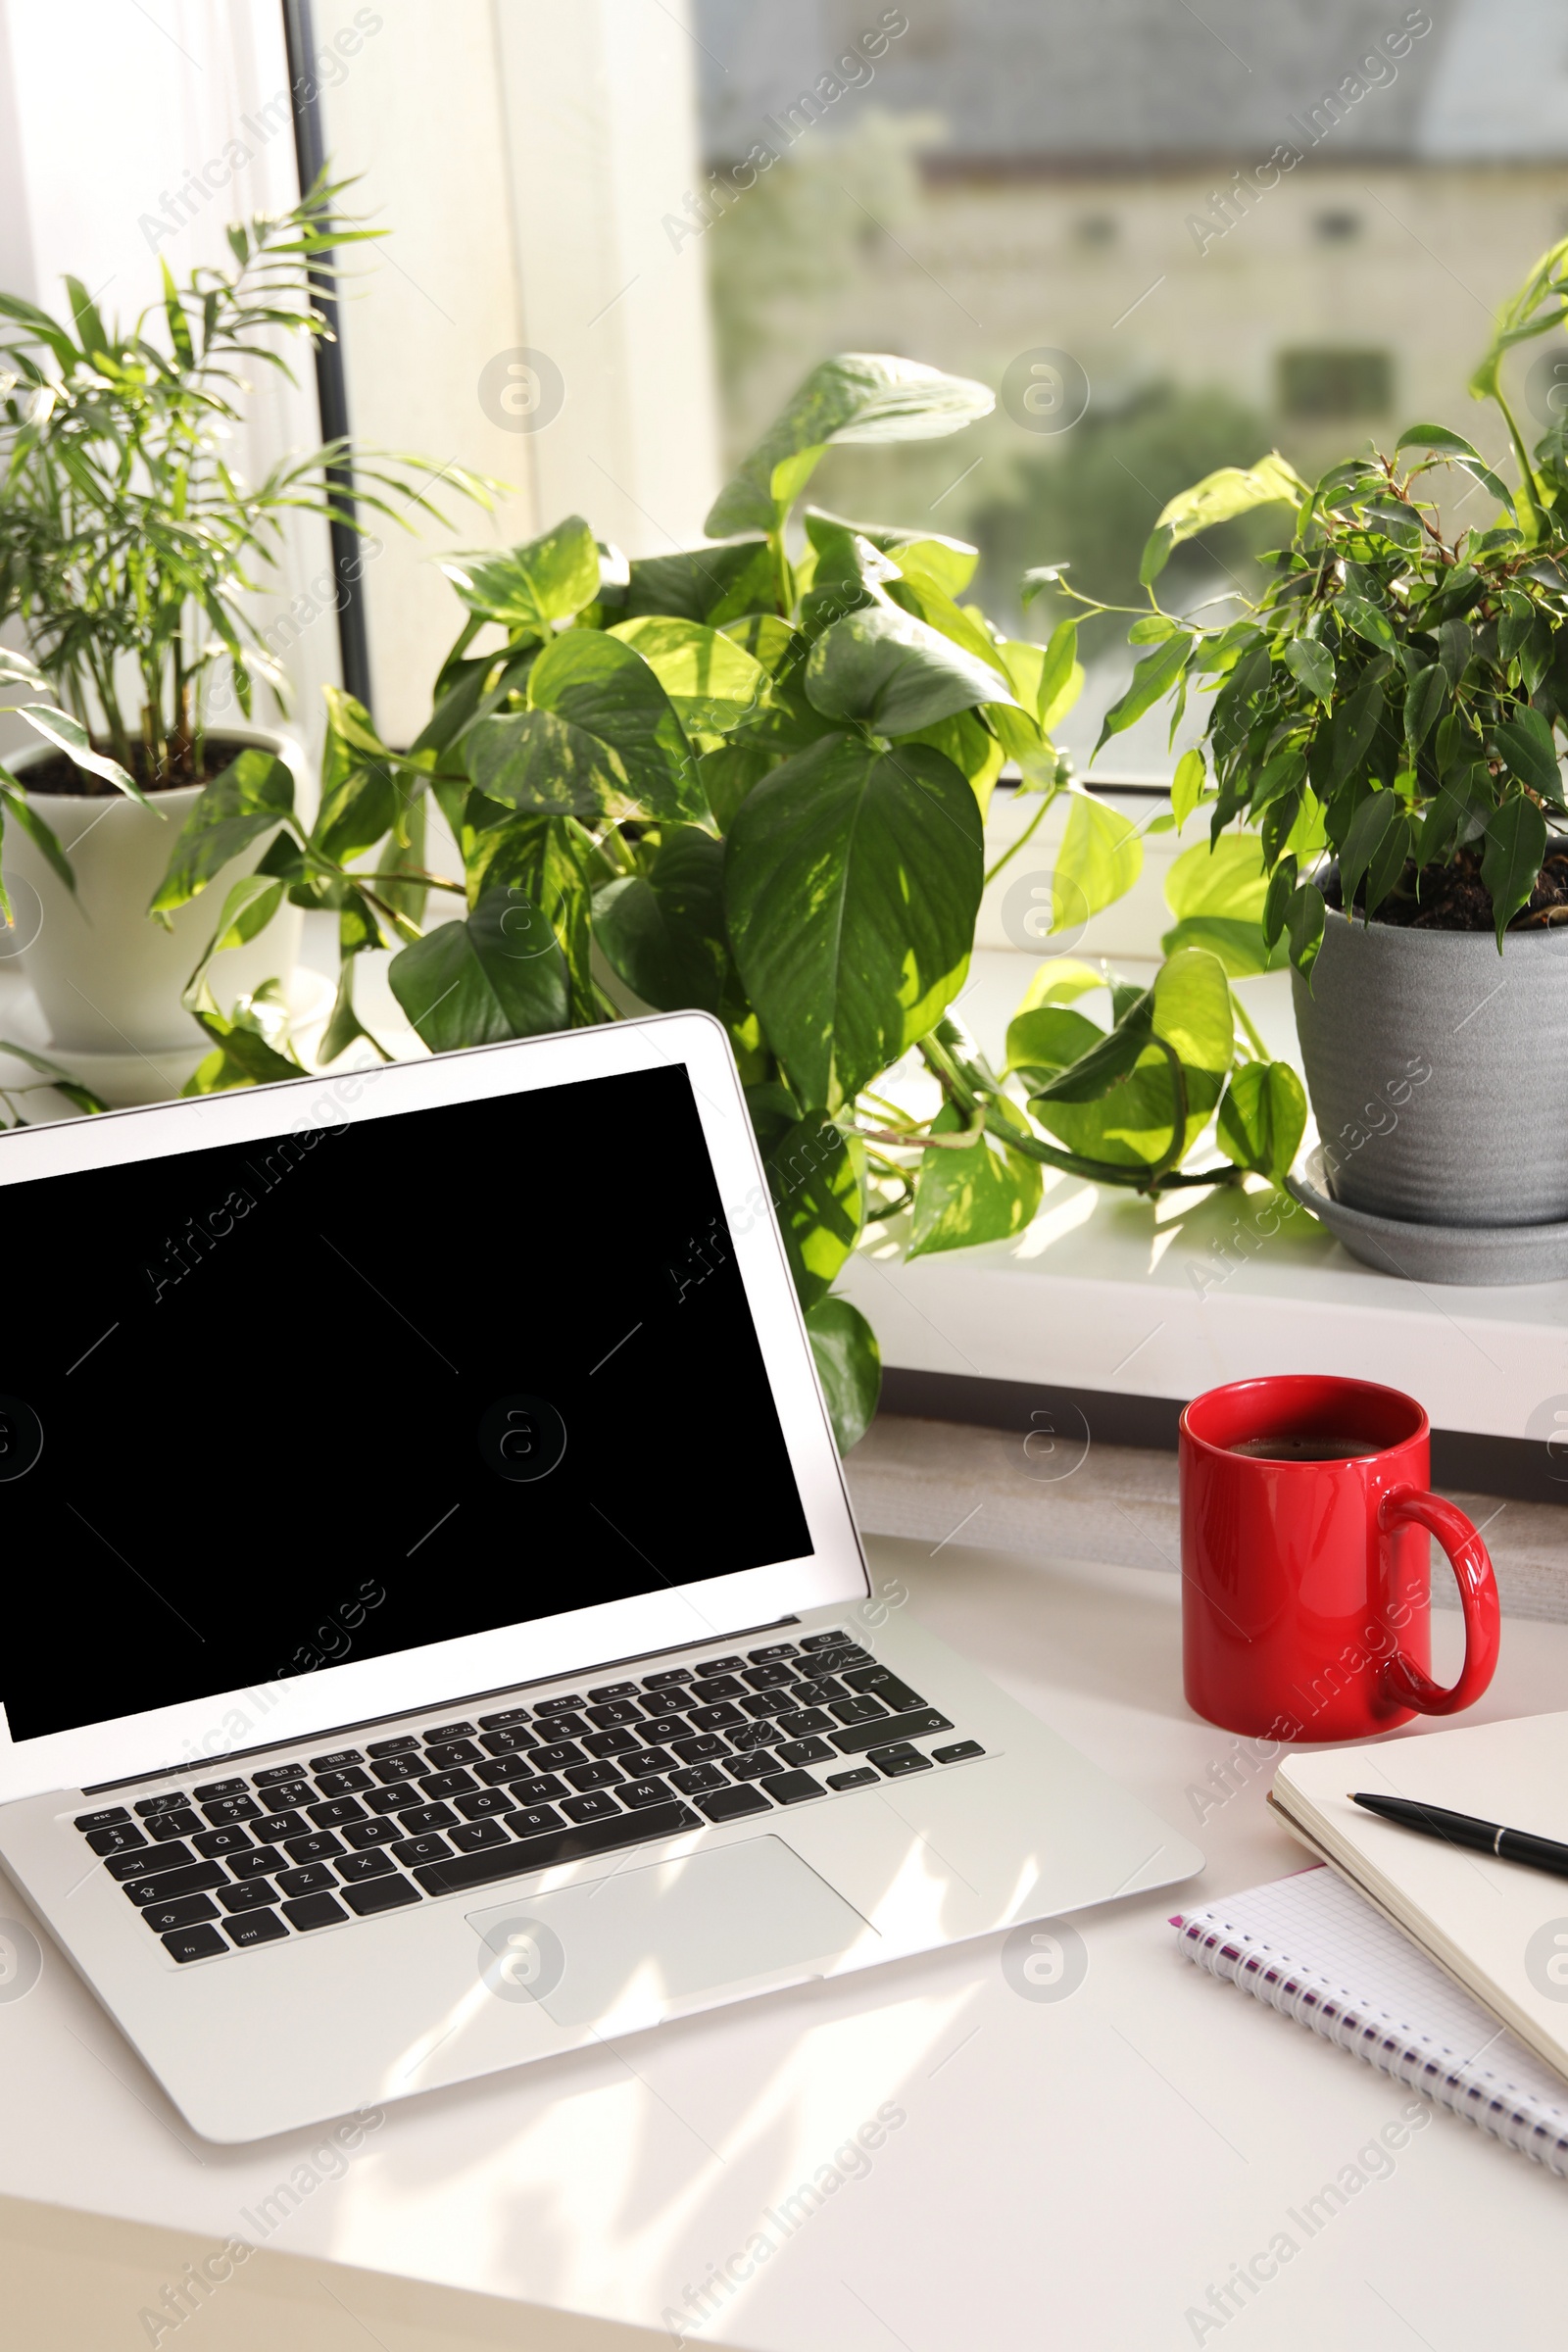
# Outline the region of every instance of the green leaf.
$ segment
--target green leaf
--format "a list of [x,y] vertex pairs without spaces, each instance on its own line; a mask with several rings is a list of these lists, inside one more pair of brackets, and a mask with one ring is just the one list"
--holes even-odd
[[227,893],[210,953],[218,953],[239,947],[260,934],[275,914],[281,902],[284,886],[280,880],[254,874],[238,881]]
[[1229,981],[1218,958],[1201,949],[1181,949],[1168,956],[1153,983],[1152,1031],[1173,1047],[1185,1068],[1219,1076],[1229,1070],[1234,1052],[1234,1025]]
[[[1028,1227],[1040,1206],[1044,1175],[1039,1161],[1014,1152],[993,1136],[983,1135],[965,1151],[938,1148],[924,1151],[915,1181],[908,1258],[1006,1239]],[[947,1103],[930,1125],[932,1134],[956,1133],[964,1124],[953,1105]]]
[[1512,509],[1514,495],[1488,465],[1472,444],[1447,428],[1436,424],[1422,423],[1406,428],[1396,445],[1396,456],[1409,449],[1422,449],[1450,458],[1475,480],[1490,491],[1501,506]]
[[387,978],[398,1003],[425,1045],[434,1053],[547,1033],[566,1026],[569,1014],[565,959],[544,915],[520,890],[498,885],[484,890],[468,919],[443,924],[401,952],[389,964]]
[[1127,643],[1138,646],[1162,643],[1177,632],[1178,622],[1163,613],[1151,613],[1143,616],[1131,625],[1127,633]]
[[[711,538],[726,538],[746,530],[775,530],[825,446],[833,442],[870,443],[928,438],[953,433],[995,408],[994,396],[985,386],[896,356],[846,353],[820,363],[805,379],[786,408],[714,502],[703,527]],[[775,485],[775,470],[793,459],[802,463]]]
[[1449,693],[1447,674],[1441,662],[1417,671],[1407,684],[1404,703],[1404,733],[1412,761],[1442,710]]
[[1177,763],[1172,788],[1172,811],[1178,832],[1199,805],[1206,783],[1206,770],[1202,751],[1193,748],[1184,753]]
[[761,706],[768,696],[769,673],[733,638],[709,626],[670,616],[645,615],[617,623],[608,635],[632,647],[651,668],[670,700],[687,735],[726,733]]
[[1149,587],[1158,575],[1175,547],[1213,525],[1266,504],[1284,502],[1298,506],[1309,494],[1306,485],[1276,450],[1250,468],[1227,466],[1214,471],[1167,503],[1145,549],[1139,575],[1142,584]]
[[1308,979],[1320,950],[1326,919],[1325,902],[1316,884],[1308,882],[1301,885],[1292,900],[1285,918],[1292,963]]
[[1085,670],[1077,659],[1077,632],[1075,622],[1063,621],[1053,632],[1047,644],[1037,691],[1035,712],[1041,726],[1048,735],[1075,705],[1084,686]]
[[1104,1035],[1092,1020],[1062,1004],[1044,1004],[1015,1014],[1006,1031],[1006,1068],[1054,1074],[1071,1067],[1098,1045]]
[[960,649],[939,631],[894,606],[874,605],[853,612],[832,623],[813,644],[806,668],[806,690],[812,707],[831,719],[854,719],[883,735],[903,735],[978,705],[1009,702],[1011,697],[996,669]]
[[876,1411],[881,1383],[880,1355],[875,1336],[865,1318],[845,1298],[828,1297],[806,1311],[806,1322],[817,1373],[840,1453],[847,1453],[866,1431]]
[[1295,637],[1284,646],[1284,660],[1299,682],[1317,699],[1327,706],[1332,703],[1336,678],[1336,668],[1332,655],[1327,647],[1316,641]]
[[[8,769],[0,766],[0,807],[27,835],[67,889],[74,893],[77,888],[74,872],[55,833],[28,801],[24,788]],[[4,903],[4,889],[0,883],[0,907]]]
[[1519,706],[1511,718],[1497,722],[1492,730],[1494,743],[1512,774],[1525,786],[1561,808],[1565,805],[1562,780],[1552,727],[1543,713],[1528,706]]
[[64,1094],[79,1108],[93,1114],[104,1113],[111,1107],[59,1064],[15,1041],[0,1039],[0,1052],[19,1059],[41,1075],[50,1079],[58,1092]]
[[1382,651],[1392,651],[1396,643],[1396,632],[1384,612],[1364,597],[1347,589],[1341,591],[1332,608],[1343,624]]
[[1038,965],[1016,1009],[1018,1016],[1041,1005],[1070,1004],[1083,995],[1107,984],[1104,971],[1093,965],[1070,957],[1051,957]]
[[1134,823],[1110,806],[1083,791],[1073,792],[1064,834],[1053,878],[1052,931],[1072,929],[1126,895],[1135,886],[1143,867],[1143,845]]
[[1284,953],[1271,948],[1259,922],[1205,915],[1184,917],[1162,935],[1160,948],[1167,956],[1187,948],[1202,948],[1217,957],[1231,979],[1247,978],[1281,966],[1285,960]]
[[1166,694],[1184,672],[1195,643],[1193,635],[1183,630],[1137,663],[1127,692],[1105,712],[1094,758],[1108,739],[1129,727]]
[[276,830],[282,820],[293,814],[294,789],[291,770],[267,750],[251,749],[240,753],[230,765],[206,786],[174,843],[168,868],[148,909],[156,915],[173,910],[198,896],[231,859],[254,842]]
[[799,1093],[835,1110],[930,1029],[960,987],[967,968],[983,879],[982,829],[974,795],[958,769],[927,746],[901,747],[882,754],[858,740],[834,735],[776,768],[742,803],[729,837],[725,891],[729,935],[747,993]]
[[1363,878],[1367,878],[1366,910],[1368,917],[1387,891],[1374,892],[1372,870],[1389,841],[1394,840],[1402,821],[1402,806],[1394,792],[1374,791],[1354,809],[1339,858],[1344,908],[1348,915]]
[[1198,916],[1219,917],[1245,922],[1260,921],[1268,889],[1260,844],[1252,834],[1225,835],[1212,847],[1200,841],[1173,861],[1165,879],[1164,896],[1172,914],[1181,919]]
[[1288,906],[1296,887],[1298,875],[1298,860],[1294,855],[1286,854],[1269,878],[1261,922],[1262,937],[1271,951],[1283,936]]
[[524,629],[548,637],[555,621],[568,619],[598,598],[601,574],[599,551],[589,524],[575,514],[535,539],[497,556],[479,555],[449,561],[440,566],[467,610],[510,630]]
[[11,707],[42,736],[68,755],[79,768],[102,777],[130,799],[149,808],[147,797],[123,768],[109,756],[95,751],[85,730],[74,717],[50,705],[28,703]]
[[624,604],[618,608],[623,616],[660,615],[719,627],[774,604],[777,586],[773,556],[765,540],[756,539],[733,545],[703,547],[662,557],[632,560]]
[[816,1110],[791,1125],[769,1150],[764,1162],[770,1192],[800,1300],[808,1310],[824,1298],[859,1235],[863,1216],[863,1146],[850,1142],[824,1113]]
[[477,721],[466,739],[469,774],[486,797],[512,808],[576,815],[676,819],[707,815],[697,766],[673,707],[650,665],[629,646],[599,632],[571,631],[554,639],[534,663],[528,678],[529,710],[514,714],[493,713]]
[[617,975],[642,1002],[665,1012],[689,1007],[717,1013],[730,966],[723,912],[724,849],[697,827],[666,827],[650,872],[612,880],[594,893],[594,939]]
[[1496,938],[1500,955],[1507,923],[1530,900],[1545,855],[1547,836],[1544,814],[1535,802],[1522,796],[1505,801],[1488,819],[1481,879],[1492,896]]
[[1249,1062],[1235,1069],[1217,1120],[1217,1141],[1238,1166],[1266,1175],[1275,1185],[1283,1185],[1297,1156],[1305,1125],[1308,1104],[1299,1079],[1291,1065],[1281,1062]]
[[[1215,1109],[1233,1049],[1229,984],[1219,959],[1202,950],[1187,949],[1168,959],[1152,988],[1133,998],[1110,1036],[1030,1098],[1038,1121],[1075,1153],[1117,1166],[1152,1169],[1175,1164],[1195,1145]],[[1170,1055],[1181,1063],[1183,1100],[1179,1100]]]

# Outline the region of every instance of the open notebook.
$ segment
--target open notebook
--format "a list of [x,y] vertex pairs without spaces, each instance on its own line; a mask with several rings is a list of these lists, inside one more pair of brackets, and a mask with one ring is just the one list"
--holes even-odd
[[1568,2177],[1568,2084],[1551,2073],[1439,1967],[1327,1867],[1306,1870],[1174,1919],[1185,1954],[1215,1976],[1234,1982],[1300,2024],[1361,2057],[1402,2083],[1444,2104],[1560,2176]]

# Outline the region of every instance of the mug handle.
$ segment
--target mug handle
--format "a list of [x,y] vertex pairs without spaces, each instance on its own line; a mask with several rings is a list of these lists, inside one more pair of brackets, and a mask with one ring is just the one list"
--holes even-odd
[[1391,1489],[1380,1501],[1377,1523],[1386,1536],[1405,1525],[1415,1524],[1439,1539],[1457,1581],[1466,1636],[1465,1658],[1459,1675],[1451,1689],[1439,1686],[1402,1653],[1396,1653],[1384,1672],[1387,1694],[1400,1703],[1429,1714],[1446,1715],[1465,1709],[1483,1694],[1494,1677],[1499,1646],[1499,1603],[1492,1563],[1479,1532],[1461,1510],[1432,1494],[1405,1485]]

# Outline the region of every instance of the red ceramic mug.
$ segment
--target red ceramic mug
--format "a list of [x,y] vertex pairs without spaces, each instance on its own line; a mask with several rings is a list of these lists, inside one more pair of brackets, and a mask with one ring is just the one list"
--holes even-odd
[[[1498,1650],[1499,1607],[1492,1566],[1481,1537],[1464,1513],[1430,1493],[1430,1423],[1420,1403],[1393,1389],[1338,1377],[1278,1376],[1231,1384],[1193,1399],[1180,1420],[1184,1678],[1187,1700],[1199,1714],[1231,1732],[1296,1741],[1336,1741],[1385,1732],[1420,1713],[1450,1714],[1472,1704],[1491,1683]],[[1458,1583],[1467,1639],[1463,1668],[1446,1690],[1430,1680],[1429,1534],[1443,1545]]]

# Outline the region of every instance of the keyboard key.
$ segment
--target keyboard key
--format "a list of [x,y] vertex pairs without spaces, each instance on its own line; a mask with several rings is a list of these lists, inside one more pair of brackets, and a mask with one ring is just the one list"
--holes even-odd
[[671,1742],[672,1751],[685,1763],[689,1764],[723,1756],[730,1752],[726,1741],[715,1733],[703,1733],[686,1737]]
[[737,1673],[745,1666],[747,1660],[737,1655],[730,1655],[716,1659],[698,1662],[695,1669],[696,1676],[701,1680]]
[[434,1834],[401,1839],[389,1849],[396,1859],[410,1867],[446,1858],[453,1851],[444,1838]]
[[343,1897],[358,1916],[365,1917],[417,1902],[420,1898],[419,1889],[400,1875],[395,1875],[364,1885],[347,1886],[342,1889]]
[[375,1778],[384,1785],[394,1785],[399,1782],[422,1776],[427,1768],[423,1760],[416,1753],[401,1752],[377,1761],[373,1767]]
[[148,1924],[155,1932],[161,1934],[218,1918],[218,1909],[206,1894],[196,1894],[187,1897],[146,1906],[142,1913]]
[[480,1760],[480,1750],[471,1740],[461,1739],[427,1743],[426,1750],[427,1763],[439,1773]]
[[304,1779],[305,1769],[301,1763],[296,1762],[260,1769],[250,1777],[255,1788],[268,1788],[278,1784],[295,1782]]
[[534,1727],[536,1734],[547,1742],[580,1739],[591,1728],[585,1715],[574,1711],[558,1715],[538,1722]]
[[770,1811],[769,1799],[759,1787],[731,1787],[710,1794],[698,1796],[697,1801],[700,1810],[712,1822],[723,1822],[743,1815]]
[[830,1731],[835,1728],[832,1718],[823,1710],[815,1707],[806,1707],[786,1711],[776,1717],[781,1731],[788,1738],[797,1740]]
[[322,1795],[329,1798],[344,1796],[369,1788],[372,1785],[369,1775],[356,1765],[344,1768],[335,1768],[319,1771],[318,1775],[318,1786]]
[[266,1846],[231,1855],[228,1859],[228,1869],[235,1879],[243,1880],[253,1877],[265,1877],[280,1869],[285,1865],[286,1857],[280,1849],[272,1846]]
[[898,1743],[885,1747],[875,1748],[869,1751],[869,1761],[888,1777],[902,1777],[932,1768],[931,1758],[906,1743]]
[[622,1727],[587,1734],[581,1743],[591,1758],[601,1759],[640,1748],[639,1740],[633,1732]]
[[747,1653],[752,1662],[757,1665],[768,1664],[774,1661],[793,1659],[800,1654],[796,1645],[786,1642],[763,1646]]
[[642,1739],[650,1744],[659,1744],[669,1739],[683,1735],[686,1729],[685,1719],[679,1715],[666,1713],[644,1721],[638,1728]]
[[79,1832],[88,1833],[130,1823],[131,1817],[123,1806],[113,1806],[84,1814],[74,1818],[74,1826]]
[[884,1718],[880,1722],[844,1729],[833,1727],[833,1744],[844,1754],[859,1754],[878,1746],[954,1729],[951,1721],[934,1709],[920,1708],[905,1714]]
[[292,1863],[303,1864],[325,1860],[342,1852],[344,1848],[341,1840],[331,1832],[321,1832],[307,1836],[287,1838],[283,1841]]
[[189,1807],[190,1799],[184,1792],[173,1792],[144,1798],[136,1801],[134,1808],[136,1814],[143,1819],[149,1821],[160,1816]]
[[868,1696],[854,1696],[840,1699],[831,1703],[830,1712],[841,1725],[850,1726],[886,1719],[889,1712],[878,1699]]
[[729,1737],[732,1745],[739,1753],[748,1753],[776,1743],[781,1736],[774,1725],[766,1723],[744,1724],[730,1732]]
[[869,1651],[858,1648],[821,1652],[802,1661],[802,1665],[813,1675],[824,1676],[841,1676],[848,1667],[863,1667],[874,1663]]
[[704,1826],[700,1816],[681,1803],[672,1800],[669,1805],[639,1812],[620,1811],[614,1818],[585,1824],[565,1824],[547,1835],[531,1838],[500,1853],[469,1854],[416,1869],[416,1878],[429,1895],[466,1891],[499,1879],[546,1869],[559,1862],[585,1858],[637,1842],[651,1841]]
[[[337,1882],[332,1868],[325,1863],[314,1863],[305,1866],[288,1869],[278,1874],[277,1886],[284,1895],[291,1897],[303,1896],[332,1889]],[[225,1907],[230,1907],[225,1895]]]
[[228,1874],[220,1863],[202,1860],[180,1869],[167,1871],[155,1876],[123,1881],[123,1891],[138,1908],[170,1901],[228,1883]]
[[560,1695],[537,1702],[534,1710],[536,1717],[542,1720],[581,1709],[586,1703],[581,1694],[572,1693]]
[[844,1686],[832,1677],[824,1676],[799,1680],[794,1687],[793,1695],[797,1704],[802,1707],[826,1707],[834,1700],[844,1700],[848,1694]]
[[668,1690],[691,1683],[694,1677],[691,1669],[682,1667],[673,1669],[656,1671],[643,1678],[644,1690]]
[[571,1822],[580,1823],[609,1817],[621,1811],[615,1799],[603,1790],[566,1798],[563,1801],[562,1810]]
[[587,1693],[590,1703],[608,1703],[636,1697],[638,1688],[635,1682],[624,1681],[591,1690]]
[[309,1818],[318,1829],[337,1828],[350,1823],[363,1822],[368,1818],[364,1806],[354,1797],[345,1797],[313,1804],[307,1808]]
[[525,1807],[547,1804],[567,1794],[566,1785],[554,1775],[543,1775],[536,1778],[518,1780],[511,1785],[510,1793],[517,1804]]
[[588,1721],[601,1730],[639,1721],[642,1715],[641,1708],[620,1697],[590,1706],[587,1710]]
[[228,1796],[248,1794],[248,1783],[242,1778],[231,1778],[195,1788],[193,1793],[197,1802],[204,1805],[209,1802]]
[[609,1762],[595,1762],[568,1768],[564,1776],[576,1790],[591,1790],[618,1787],[624,1775]]
[[508,1729],[525,1724],[530,1720],[529,1709],[517,1706],[478,1718],[481,1731],[495,1731]]
[[283,1915],[296,1931],[305,1932],[340,1922],[348,1916],[341,1903],[331,1894],[322,1892],[309,1895],[285,1902],[282,1906]]
[[307,1834],[310,1826],[301,1812],[291,1810],[262,1817],[253,1827],[253,1835],[260,1840],[272,1841]]
[[848,1644],[850,1638],[841,1630],[803,1636],[800,1646],[803,1651],[811,1652]]
[[106,1858],[106,1867],[111,1878],[119,1882],[151,1877],[190,1864],[196,1859],[191,1848],[182,1842],[176,1841],[161,1846],[148,1846],[143,1851]]
[[662,1690],[646,1698],[645,1705],[657,1705],[670,1714],[685,1714],[704,1703],[694,1686],[677,1688]]
[[[240,1913],[274,1905],[278,1897],[270,1882],[266,1877],[259,1877],[220,1889],[219,1900],[225,1913]],[[308,1891],[284,1887],[286,1891]]]
[[226,1949],[222,1937],[210,1926],[200,1925],[177,1933],[165,1935],[162,1940],[173,1959],[182,1964],[222,1953]]
[[727,1769],[733,1779],[743,1783],[766,1778],[786,1770],[785,1764],[772,1751],[764,1750],[750,1755],[735,1757],[728,1762]]
[[534,1775],[536,1767],[532,1756],[507,1755],[487,1760],[472,1768],[475,1779],[486,1787],[508,1786]]
[[500,1818],[461,1823],[449,1832],[450,1842],[460,1852],[481,1850],[507,1844],[509,1840],[507,1829]]
[[538,1741],[532,1732],[514,1727],[500,1729],[486,1734],[479,1744],[493,1756],[500,1756],[526,1750],[538,1745]]
[[388,1875],[393,1872],[394,1866],[390,1856],[377,1850],[345,1855],[335,1866],[338,1879],[345,1884],[356,1884],[367,1879]]
[[874,1664],[868,1667],[847,1669],[842,1678],[849,1688],[858,1693],[876,1694],[896,1713],[925,1706],[928,1702],[885,1666]]
[[746,1720],[737,1707],[726,1700],[715,1703],[708,1703],[692,1711],[688,1721],[699,1731],[715,1731],[741,1724]]
[[[551,1805],[538,1805],[520,1810],[508,1817],[506,1827],[518,1838],[524,1838],[542,1835],[563,1826],[562,1817]],[[564,1797],[564,1788],[558,1792]]]
[[375,1788],[368,1790],[360,1800],[371,1815],[387,1815],[408,1806],[418,1793],[406,1784],[398,1784],[387,1788]]
[[817,1762],[836,1760],[834,1749],[821,1740],[813,1736],[780,1743],[776,1753],[787,1766],[796,1767]]
[[730,1699],[742,1694],[744,1687],[731,1673],[713,1676],[702,1676],[692,1685],[692,1694],[705,1706],[716,1701]]
[[433,1800],[474,1791],[477,1785],[471,1773],[460,1766],[426,1777],[418,1784],[424,1797]]
[[982,1743],[972,1740],[965,1740],[932,1751],[935,1762],[945,1764],[985,1755]]
[[683,1794],[693,1794],[730,1786],[726,1775],[710,1762],[691,1765],[673,1772],[669,1776],[671,1785]]
[[534,1750],[529,1760],[533,1768],[541,1772],[553,1772],[570,1765],[583,1763],[586,1759],[581,1749],[568,1740],[541,1746]]
[[826,1784],[829,1789],[843,1791],[875,1784],[878,1780],[878,1774],[868,1766],[861,1766],[855,1769],[826,1776]]
[[274,1783],[260,1790],[259,1794],[263,1810],[274,1812],[302,1807],[316,1796],[316,1791],[312,1784],[302,1777],[292,1781]]
[[793,1681],[791,1668],[781,1660],[748,1667],[740,1679],[756,1692]]
[[621,1803],[634,1809],[645,1808],[653,1803],[669,1801],[670,1791],[664,1781],[658,1777],[624,1784],[615,1792]]
[[196,1852],[209,1859],[254,1850],[249,1833],[241,1826],[216,1828],[197,1833],[191,1841]]
[[406,1809],[400,1813],[399,1819],[406,1836],[416,1836],[447,1828],[459,1818],[451,1807],[440,1801]]
[[346,1827],[343,1836],[348,1845],[357,1851],[371,1850],[397,1841],[403,1836],[400,1824],[384,1818]]
[[666,1773],[674,1768],[677,1760],[663,1745],[654,1745],[643,1750],[623,1768],[643,1776],[651,1774]]
[[365,1758],[362,1752],[352,1747],[310,1758],[310,1770],[317,1775],[364,1765]]
[[455,1799],[458,1812],[470,1822],[485,1817],[502,1814],[514,1809],[514,1797],[504,1789],[486,1788]]
[[423,1736],[426,1748],[432,1743],[448,1742],[472,1736],[476,1727],[466,1719],[427,1729]]
[[195,1811],[187,1807],[173,1810],[149,1818],[146,1825],[155,1840],[161,1841],[186,1837],[198,1831],[203,1825]]
[[97,1829],[86,1834],[90,1850],[103,1857],[148,1848],[149,1841],[135,1826],[127,1820],[122,1825],[115,1825]]
[[780,1712],[793,1703],[791,1694],[792,1687],[781,1686],[764,1692],[744,1697],[737,1703],[743,1714],[757,1721],[760,1722]]
[[767,1784],[768,1795],[779,1803],[791,1804],[825,1794],[822,1786],[807,1772],[797,1770],[787,1772],[770,1778]]
[[227,1935],[236,1947],[247,1948],[287,1937],[288,1930],[275,1908],[268,1907],[249,1914],[225,1919],[222,1924]]
[[404,1735],[368,1744],[366,1752],[372,1761],[407,1753],[416,1748],[416,1742],[412,1735]]

